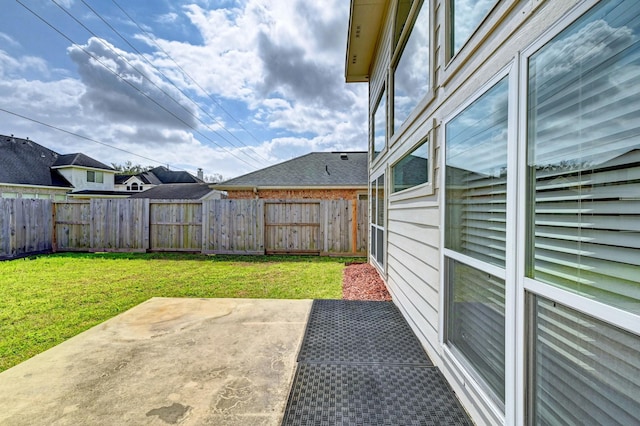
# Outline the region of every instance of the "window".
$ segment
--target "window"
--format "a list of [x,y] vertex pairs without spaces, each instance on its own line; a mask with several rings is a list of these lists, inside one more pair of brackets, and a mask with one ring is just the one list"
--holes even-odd
[[[396,29],[408,27],[408,31],[405,37],[406,43],[400,43],[400,48],[397,54],[399,58],[395,67],[393,81],[393,128],[394,132],[398,129],[427,94],[430,87],[430,54],[429,33],[430,29],[429,20],[429,0],[422,3],[418,1],[412,2],[400,1],[396,16]],[[410,22],[413,16],[414,20],[412,25],[405,25],[405,21]],[[407,13],[413,2],[414,6],[411,14]],[[399,37],[398,30],[395,34]]]
[[386,97],[384,87],[382,93],[379,99],[373,115],[373,125],[372,138],[373,150],[372,159],[375,159],[378,154],[382,152],[386,145],[386,125],[387,121],[386,102]]
[[99,171],[94,171],[88,170],[87,173],[87,182],[102,183],[103,183],[103,172]]
[[529,379],[532,384],[530,424],[581,424],[624,425],[637,424],[640,414],[638,373],[640,369],[640,341],[637,336],[541,297],[532,297],[530,317],[534,348],[530,361]]
[[633,0],[611,0],[601,2],[533,53],[525,63],[527,92],[526,178],[528,199],[526,215],[525,270],[525,289],[529,291],[529,331],[533,344],[528,354],[529,404],[528,418],[532,424],[637,424],[640,417],[640,387],[637,379],[640,369],[640,338],[637,333],[640,312],[640,123],[638,116],[640,105],[640,3]]
[[448,263],[449,288],[448,303],[448,342],[460,352],[500,401],[505,400],[505,281],[499,278],[451,259]]
[[636,314],[640,314],[640,162],[640,72],[640,3],[632,0],[603,1],[531,56],[528,62],[528,169],[530,194],[528,217],[527,276],[539,282],[562,288]]
[[371,234],[370,239],[371,255],[380,266],[384,266],[384,245],[385,217],[385,199],[384,174],[383,174],[371,182],[371,194],[370,198],[371,202]]
[[446,224],[445,247],[457,252],[500,267],[505,267],[507,158],[507,112],[508,80],[504,78],[446,125],[446,200],[445,204]]
[[449,0],[450,10],[450,53],[449,58],[453,57],[462,47],[480,24],[497,1],[495,0]]
[[2,198],[18,198],[18,194],[14,192],[2,192]]
[[505,405],[505,321],[507,213],[508,101],[508,77],[504,77],[445,124],[445,222],[444,227],[446,304],[445,308],[446,330],[445,341],[453,352],[479,380],[487,393],[499,404]]
[[134,182],[131,186],[131,190],[134,191],[138,191],[139,188],[137,183]]
[[429,148],[430,146],[428,138],[392,167],[393,184],[392,191],[397,192],[425,183],[429,182]]

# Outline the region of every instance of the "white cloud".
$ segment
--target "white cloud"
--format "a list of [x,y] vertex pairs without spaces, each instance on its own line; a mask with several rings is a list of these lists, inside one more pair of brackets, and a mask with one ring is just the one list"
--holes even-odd
[[[15,112],[80,134],[129,152],[120,151],[0,113],[0,132],[26,136],[61,153],[82,152],[108,164],[130,161],[145,165],[153,163],[133,153],[194,172],[201,166],[207,174],[220,173],[227,179],[311,151],[342,150],[365,150],[367,146],[367,85],[345,85],[343,75],[349,2],[334,0],[321,4],[305,1],[278,2],[259,0],[220,3],[203,0],[184,6],[173,5],[171,10],[150,19],[168,24],[189,22],[200,33],[199,41],[186,42],[160,38],[150,39],[148,34],[137,34],[135,38],[148,44],[146,57],[178,86],[201,104],[207,113],[201,111],[138,55],[118,48],[102,39],[92,38],[82,45],[68,47],[69,58],[77,67],[78,79],[68,78],[47,82],[24,75],[26,67],[44,77],[50,68],[43,59],[31,56],[15,57],[0,50],[0,95]],[[232,111],[240,110],[243,115],[234,117],[252,130],[259,143],[252,139],[247,147],[230,136],[219,123],[246,143],[249,139],[239,125],[209,101],[208,93]],[[176,61],[206,90],[206,94],[185,76],[172,60]],[[180,117],[180,122],[144,96],[150,95],[163,107]],[[234,4],[231,8],[221,9],[221,4]],[[83,49],[100,59],[90,58]],[[156,44],[170,54],[169,59]],[[141,23],[151,34],[154,30]],[[228,144],[219,134],[236,145]],[[208,9],[208,3],[219,9]],[[227,107],[229,99],[234,107]]]

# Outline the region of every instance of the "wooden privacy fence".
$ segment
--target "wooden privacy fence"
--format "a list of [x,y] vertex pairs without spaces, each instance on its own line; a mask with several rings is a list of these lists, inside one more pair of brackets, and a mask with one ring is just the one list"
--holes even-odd
[[0,259],[9,259],[35,253],[48,252],[52,250],[52,204],[50,200],[8,199],[0,199]]
[[209,200],[205,201],[129,199],[95,199],[88,201],[53,202],[49,200],[0,199],[0,259],[12,258],[32,253],[52,251],[108,251],[115,252],[182,251],[223,254],[310,253],[324,255],[365,255],[367,250],[368,227],[367,202],[348,200],[304,200],[296,201],[264,200]]

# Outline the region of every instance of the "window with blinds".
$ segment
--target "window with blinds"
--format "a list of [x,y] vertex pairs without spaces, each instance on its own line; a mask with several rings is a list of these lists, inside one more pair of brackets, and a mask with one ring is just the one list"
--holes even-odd
[[[508,108],[508,77],[504,77],[445,125],[445,248],[447,299],[446,319],[447,323],[446,340],[452,350],[480,380],[489,395],[499,404],[505,403],[505,288],[507,200]],[[496,266],[502,270],[502,276],[495,276]],[[481,261],[470,265],[468,257]]]
[[446,201],[445,205],[446,223],[445,247],[475,258],[501,267],[505,265],[506,217],[507,141],[508,113],[507,109],[508,97],[508,81],[505,77],[446,125]]
[[504,402],[505,392],[505,281],[454,260],[448,260],[448,276],[450,276],[448,329],[451,330],[448,336],[448,340],[464,357],[496,396],[496,400]]
[[[532,55],[528,62],[528,153],[527,276],[544,285],[554,286],[635,314],[640,314],[640,4],[637,0],[612,0],[601,2]],[[530,330],[534,346],[530,351],[530,420],[532,424],[637,424],[640,419],[640,337],[565,306],[538,296],[531,296]]]
[[529,59],[528,115],[529,173],[530,198],[528,276],[542,282],[558,286],[640,315],[640,3],[630,0],[603,2],[552,40]]
[[638,380],[640,368],[640,341],[637,336],[541,297],[532,297],[531,304],[532,313],[531,320],[534,347],[532,351],[530,380],[533,391],[529,419],[531,424],[576,424],[625,425],[637,424],[640,417],[640,384]]

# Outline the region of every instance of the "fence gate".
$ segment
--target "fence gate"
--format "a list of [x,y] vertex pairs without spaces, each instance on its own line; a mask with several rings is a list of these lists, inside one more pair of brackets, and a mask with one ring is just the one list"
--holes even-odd
[[286,202],[272,201],[265,201],[265,250],[267,254],[285,253],[298,254],[318,254],[322,251],[320,235],[320,202],[316,201]]

